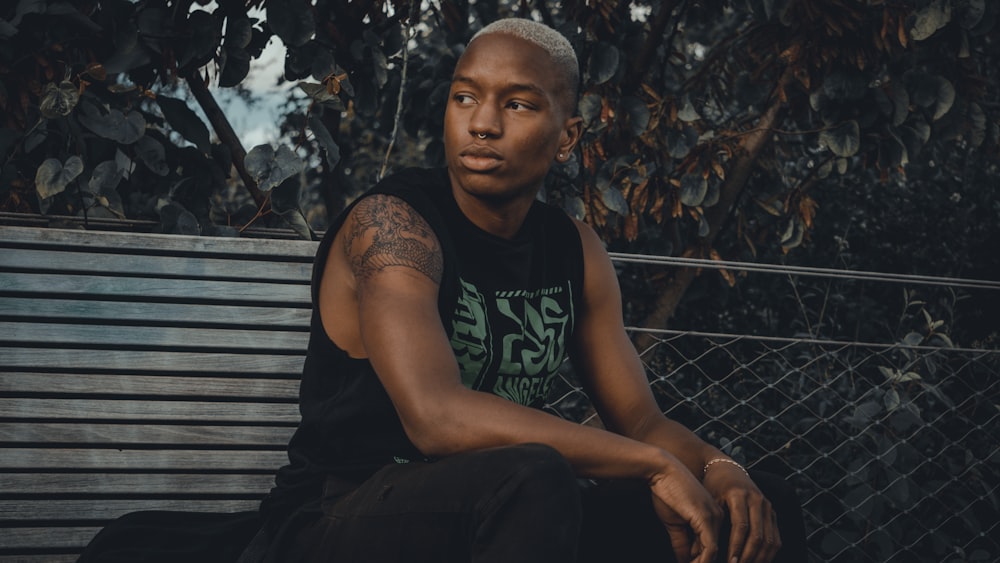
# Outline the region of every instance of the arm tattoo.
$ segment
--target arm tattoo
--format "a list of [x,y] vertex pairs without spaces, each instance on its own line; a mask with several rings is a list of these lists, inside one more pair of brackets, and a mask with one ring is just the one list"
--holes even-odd
[[364,283],[383,270],[395,266],[414,269],[438,284],[441,280],[443,269],[442,251],[435,235],[425,220],[406,203],[393,196],[375,195],[364,198],[355,208],[344,239],[344,250],[351,262],[352,269],[359,282]]

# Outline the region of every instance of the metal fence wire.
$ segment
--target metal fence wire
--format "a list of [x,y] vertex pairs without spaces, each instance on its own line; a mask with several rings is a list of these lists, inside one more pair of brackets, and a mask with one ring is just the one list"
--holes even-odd
[[[745,465],[785,476],[797,488],[804,510],[811,560],[858,563],[1000,561],[1000,350],[866,343],[661,330],[652,332],[653,344],[640,352],[652,389],[665,414],[682,423]],[[549,408],[567,418],[600,424],[579,384],[569,368],[552,393]]]

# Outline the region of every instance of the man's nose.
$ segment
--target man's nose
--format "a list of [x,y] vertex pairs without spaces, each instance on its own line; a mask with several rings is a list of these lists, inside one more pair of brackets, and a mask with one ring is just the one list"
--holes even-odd
[[494,137],[499,137],[502,133],[502,127],[499,109],[495,107],[495,104],[487,103],[480,103],[474,109],[469,121],[469,131],[471,135],[481,138]]

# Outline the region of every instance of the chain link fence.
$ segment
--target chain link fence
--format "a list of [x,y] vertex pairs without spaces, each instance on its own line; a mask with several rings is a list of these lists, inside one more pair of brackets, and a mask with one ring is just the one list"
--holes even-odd
[[[640,352],[653,391],[665,415],[679,421],[744,464],[787,477],[797,487],[804,510],[812,562],[884,563],[1000,561],[1000,350],[838,341],[676,331],[629,330],[653,335],[653,344]],[[568,370],[551,396],[550,408],[567,418],[600,424],[574,375]]]

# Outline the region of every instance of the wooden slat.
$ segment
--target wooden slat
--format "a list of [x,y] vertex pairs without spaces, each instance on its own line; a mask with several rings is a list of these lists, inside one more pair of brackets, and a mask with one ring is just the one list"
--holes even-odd
[[240,397],[255,397],[265,399],[297,399],[299,382],[295,379],[231,378],[167,376],[115,375],[87,374],[5,372],[0,374],[0,392],[28,394],[44,393],[51,394],[93,394],[175,396]]
[[227,426],[163,424],[112,424],[72,422],[68,423],[0,422],[0,442],[15,444],[181,444],[193,446],[223,446],[246,445],[282,447],[287,443],[295,429],[289,426]]
[[70,473],[0,474],[0,496],[33,494],[48,497],[55,495],[110,495],[133,494],[138,496],[167,494],[188,496],[199,495],[250,495],[263,494],[274,485],[274,477],[268,474],[136,474]]
[[19,249],[15,251],[4,251],[0,263],[0,268],[36,272],[61,274],[66,272],[103,274],[112,273],[119,276],[138,275],[149,277],[164,276],[174,278],[205,279],[237,279],[249,281],[277,281],[295,283],[309,283],[312,265],[308,262],[262,261],[215,258],[197,258],[132,254],[106,254],[94,252]]
[[259,328],[284,327],[308,329],[311,311],[308,307],[264,307],[237,305],[226,305],[97,301],[67,299],[23,298],[0,297],[0,316],[28,320],[59,319],[74,321],[110,320],[119,323],[135,323],[140,322],[151,325],[170,324],[205,324],[243,326]]
[[55,399],[9,398],[3,400],[3,410],[0,414],[1,419],[82,419],[98,421],[121,420],[180,421],[207,424],[233,422],[258,423],[297,423],[299,419],[298,408],[294,403],[262,403],[195,401],[120,400],[102,399]]
[[[51,549],[56,548],[83,549],[101,528],[97,527],[51,527],[37,528],[27,527],[10,529],[0,534],[0,549],[7,549],[11,550],[37,548],[42,547]],[[0,562],[5,560],[0,556]],[[46,562],[52,559],[45,559]]]
[[130,512],[145,510],[178,510],[202,512],[233,512],[256,510],[259,506],[259,500],[189,500],[155,499],[117,500],[112,499],[96,502],[92,500],[51,500],[43,502],[28,500],[0,500],[0,528],[3,520],[11,521],[66,520],[109,520]]
[[167,279],[128,278],[94,275],[58,275],[3,272],[0,276],[0,292],[4,292],[43,296],[62,295],[105,298],[109,297],[133,299],[137,301],[154,300],[174,300],[180,302],[191,302],[196,299],[227,303],[286,303],[290,305],[308,306],[310,299],[309,286],[304,284],[270,283],[251,283],[232,281],[219,281]]
[[118,372],[153,371],[169,373],[182,373],[259,375],[268,374],[296,377],[301,373],[304,357],[297,355],[235,354],[200,352],[176,352],[29,349],[0,346],[0,368],[12,371],[20,369],[62,370],[71,368],[83,371]]
[[220,254],[269,257],[292,256],[310,259],[314,256],[318,246],[318,242],[287,240],[148,234],[6,226],[0,226],[0,248],[14,244],[60,248],[68,246],[82,248],[124,249],[132,252],[145,248],[160,252],[164,251],[188,253]]
[[26,344],[31,345],[41,344],[47,347],[57,347],[63,345],[86,345],[90,348],[168,348],[173,350],[185,348],[203,348],[213,350],[277,350],[285,353],[297,351],[304,355],[308,343],[309,333],[294,331],[264,331],[203,328],[80,325],[55,323],[0,322],[0,341],[10,345]]
[[196,471],[200,470],[245,472],[254,471],[274,471],[288,462],[284,451],[196,450],[146,450],[69,448],[63,449],[28,448],[5,448],[0,463],[0,469],[14,470],[31,469],[42,472],[55,469],[100,470],[173,470]]

